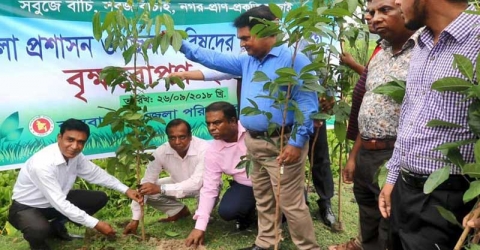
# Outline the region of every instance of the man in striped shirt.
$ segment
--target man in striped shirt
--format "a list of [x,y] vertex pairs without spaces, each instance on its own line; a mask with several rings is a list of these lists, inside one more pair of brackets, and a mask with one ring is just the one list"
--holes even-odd
[[[480,44],[478,38],[480,34],[480,16],[465,13],[465,9],[474,10],[473,6],[468,8],[467,0],[437,0],[433,3],[423,0],[396,0],[396,4],[400,5],[404,16],[406,28],[414,29],[425,25],[426,29],[420,35],[413,53],[408,74],[406,94],[401,111],[397,139],[392,157],[387,166],[388,170],[387,183],[384,187],[379,198],[379,206],[383,216],[392,218],[392,249],[452,249],[461,233],[461,228],[444,220],[437,209],[437,205],[452,211],[459,221],[472,208],[472,203],[464,204],[462,197],[469,184],[458,165],[444,162],[445,158],[441,151],[433,149],[444,143],[477,138],[467,125],[467,110],[472,101],[464,101],[465,95],[452,92],[439,92],[431,89],[432,83],[444,77],[456,77],[465,78],[458,69],[453,67],[454,54],[460,54],[474,62],[480,50]],[[423,194],[423,186],[429,175],[446,166],[450,167],[450,177],[430,194]],[[460,152],[465,163],[474,162],[473,144],[460,146]],[[444,126],[428,127],[427,122],[435,119],[462,125],[458,127],[450,127]]]

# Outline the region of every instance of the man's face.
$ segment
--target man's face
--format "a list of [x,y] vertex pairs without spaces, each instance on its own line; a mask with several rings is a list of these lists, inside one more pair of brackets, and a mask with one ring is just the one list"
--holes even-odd
[[210,111],[206,113],[206,121],[207,127],[210,133],[215,140],[220,140],[229,141],[234,136],[236,136],[237,131],[235,131],[236,122],[232,120],[233,121],[228,121],[224,116],[223,111]]
[[368,11],[372,17],[372,23],[373,27],[378,35],[382,38],[390,42],[394,42],[396,38],[400,36],[405,33],[404,21],[399,7],[395,4],[394,0],[373,0],[368,6]]
[[369,11],[368,12],[368,8],[371,4],[371,1],[367,2],[367,10],[365,14],[365,19],[367,23],[368,27],[370,33],[375,34],[376,34],[376,32],[373,26],[372,22],[372,18],[373,18]]
[[267,55],[267,53],[271,50],[271,46],[266,41],[272,37],[268,37],[258,38],[250,34],[250,29],[247,25],[247,27],[237,28],[237,38],[240,39],[240,46],[245,49],[245,50],[248,54],[249,55],[260,59]]
[[405,26],[408,29],[413,30],[417,30],[425,25],[426,15],[425,4],[423,0],[395,0],[395,3],[400,6],[401,10],[403,14]]
[[88,138],[87,139],[87,134],[84,132],[79,131],[75,130],[68,130],[63,133],[64,134],[59,134],[57,137],[58,145],[60,150],[62,154],[66,160],[71,159],[75,157],[82,152],[83,149]]
[[188,129],[186,125],[182,123],[176,126],[169,128],[167,132],[168,140],[170,146],[180,155],[185,155],[189,148],[190,143],[192,139],[192,136],[188,133]]

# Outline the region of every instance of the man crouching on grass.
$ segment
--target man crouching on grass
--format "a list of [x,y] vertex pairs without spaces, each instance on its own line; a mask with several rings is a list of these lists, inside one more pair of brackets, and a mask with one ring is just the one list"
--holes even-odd
[[108,223],[101,221],[91,216],[106,205],[108,198],[104,192],[87,190],[71,190],[77,177],[80,177],[91,183],[114,189],[125,194],[131,199],[143,204],[143,197],[136,191],[131,189],[90,161],[81,153],[90,134],[89,126],[80,120],[68,119],[60,127],[60,131],[56,142],[44,148],[29,158],[19,173],[18,177],[13,189],[12,205],[9,210],[8,220],[16,229],[20,230],[32,249],[40,249],[45,250],[50,249],[45,240],[51,236],[66,240],[72,240],[65,227],[65,222],[70,221],[92,228],[108,236],[115,236],[115,231]]

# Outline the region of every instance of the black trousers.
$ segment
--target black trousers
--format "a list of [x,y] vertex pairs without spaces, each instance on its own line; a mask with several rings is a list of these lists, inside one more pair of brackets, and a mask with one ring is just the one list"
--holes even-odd
[[362,239],[362,246],[364,250],[382,250],[387,248],[388,242],[389,222],[382,217],[378,205],[378,200],[380,189],[375,177],[377,171],[386,161],[390,159],[393,152],[393,150],[377,150],[373,151],[362,148],[359,151],[355,160],[356,164],[356,167],[354,175],[354,185],[353,189],[355,197],[359,207],[360,226]]
[[[52,229],[49,221],[54,220],[69,220],[66,217],[54,208],[35,208],[13,201],[9,211],[8,221],[17,229],[23,233],[23,237],[29,242],[31,249],[49,249],[46,239],[52,236]],[[99,191],[79,190],[71,190],[68,194],[66,199],[76,206],[90,215],[92,215],[105,206],[108,200],[107,195],[103,192]]]
[[390,237],[392,245],[389,249],[394,250],[449,250],[453,249],[463,230],[458,225],[454,225],[450,223],[441,216],[437,210],[436,206],[441,206],[454,213],[458,222],[462,222],[464,216],[472,209],[474,202],[464,203],[462,198],[464,193],[468,188],[468,184],[461,188],[447,189],[437,189],[428,195],[423,193],[423,187],[415,187],[405,182],[400,174],[397,180],[392,193],[391,216],[391,232]]
[[[330,200],[333,196],[334,192],[334,188],[332,172],[330,166],[329,150],[327,138],[326,124],[319,128],[319,133],[314,149],[314,163],[312,167],[312,178],[315,189],[319,197],[318,203],[319,207],[325,207],[326,205],[330,205]],[[310,157],[313,146],[314,135],[312,135],[309,143],[310,147],[309,148],[308,157]]]
[[224,194],[221,199],[218,210],[219,215],[222,219],[227,221],[234,220],[250,220],[252,216],[255,212],[256,201],[254,196],[252,187],[243,185],[238,183],[234,181],[231,181],[230,186]]

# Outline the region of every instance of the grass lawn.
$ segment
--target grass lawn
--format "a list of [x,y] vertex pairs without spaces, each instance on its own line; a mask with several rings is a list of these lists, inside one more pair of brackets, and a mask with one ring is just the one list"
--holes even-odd
[[[123,227],[130,219],[129,208],[118,208],[124,210],[121,215],[114,218],[109,218],[103,215],[99,218],[110,223],[117,230],[117,239],[106,239],[101,235],[95,234],[85,239],[80,239],[69,242],[52,240],[51,245],[53,249],[90,249],[103,250],[126,249],[138,249],[179,250],[188,248],[182,247],[184,240],[194,226],[194,219],[183,219],[174,223],[162,224],[157,222],[158,218],[166,216],[148,207],[145,219],[147,238],[147,242],[142,242],[135,236],[122,236]],[[353,200],[352,185],[343,185],[342,198],[342,218],[344,231],[339,233],[332,232],[317,219],[318,208],[316,204],[317,194],[310,192],[309,197],[310,205],[318,242],[324,250],[330,244],[346,241],[355,236],[358,229],[358,207]],[[205,247],[207,249],[237,249],[253,244],[257,232],[256,228],[241,232],[235,231],[235,222],[224,222],[214,211],[213,215],[214,219],[207,229]],[[28,244],[18,232],[10,236],[0,236],[0,250],[29,250]],[[281,249],[296,249],[288,234],[288,228],[284,228],[283,234],[284,240],[281,244]],[[81,235],[85,235],[85,228],[72,225],[68,223],[70,233]],[[337,188],[332,203],[336,215],[338,212],[338,193]],[[196,205],[194,198],[185,200],[193,213]]]

